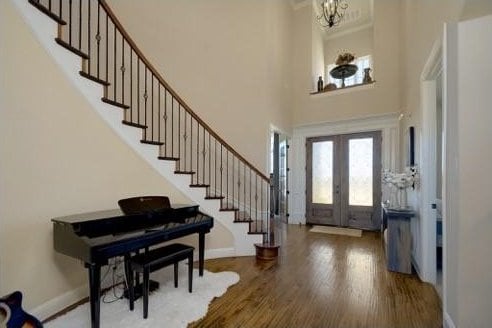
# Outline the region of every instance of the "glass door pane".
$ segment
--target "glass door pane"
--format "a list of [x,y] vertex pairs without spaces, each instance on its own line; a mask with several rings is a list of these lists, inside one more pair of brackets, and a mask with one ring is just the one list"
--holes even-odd
[[349,139],[349,180],[349,205],[364,206],[373,206],[373,138],[362,138],[358,139]]
[[312,202],[319,204],[333,204],[333,141],[323,141],[321,142],[314,142],[312,145]]

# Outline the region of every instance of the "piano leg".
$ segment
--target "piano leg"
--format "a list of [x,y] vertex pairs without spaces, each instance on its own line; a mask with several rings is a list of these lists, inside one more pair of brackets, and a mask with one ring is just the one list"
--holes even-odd
[[89,276],[90,296],[91,325],[92,328],[99,328],[100,320],[100,266],[96,264],[85,264],[88,269]]
[[200,232],[199,235],[199,276],[203,276],[204,264],[204,257],[205,239],[205,234],[204,232]]

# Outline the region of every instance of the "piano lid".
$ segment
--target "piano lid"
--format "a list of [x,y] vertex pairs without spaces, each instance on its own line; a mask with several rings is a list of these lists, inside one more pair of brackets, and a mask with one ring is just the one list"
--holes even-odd
[[71,226],[70,230],[78,236],[94,237],[109,234],[120,234],[135,230],[150,228],[172,222],[182,222],[187,218],[196,216],[198,213],[198,205],[185,205],[180,204],[174,205],[170,208],[156,211],[137,214],[126,214],[119,209],[107,210],[71,215],[52,219],[55,225]]

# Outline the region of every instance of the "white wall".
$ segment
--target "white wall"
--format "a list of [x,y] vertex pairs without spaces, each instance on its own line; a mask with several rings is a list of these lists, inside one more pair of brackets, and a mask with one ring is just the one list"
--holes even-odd
[[270,123],[288,132],[290,127],[291,86],[290,71],[291,8],[288,1],[277,0],[269,1],[258,0],[242,1],[214,0],[173,1],[147,0],[138,2],[131,0],[111,0],[109,4],[138,45],[163,76],[199,116],[240,153],[264,173],[268,171],[266,147],[269,142],[269,128]]
[[317,82],[320,76],[322,77],[324,84],[326,84],[325,71],[325,66],[324,45],[323,34],[317,21],[314,12],[312,14],[311,25],[312,33],[311,31],[312,45],[312,56],[311,60],[312,66],[312,75],[311,79],[312,83],[312,91],[317,91]]
[[369,55],[373,55],[373,43],[374,35],[372,26],[367,28],[349,33],[336,38],[332,38],[324,41],[324,53],[326,65],[333,64],[341,52],[349,52],[353,54],[357,57]]
[[312,8],[311,4],[294,11],[293,55],[295,64],[293,68],[294,97],[292,122],[294,126],[299,126],[324,122],[331,122],[396,112],[400,112],[400,90],[399,86],[400,74],[400,2],[387,0],[374,1],[374,24],[373,28],[374,38],[373,42],[374,52],[374,74],[377,78],[375,84],[370,88],[360,87],[348,92],[323,93],[322,95],[312,95],[308,94],[314,90],[311,71],[312,49],[311,40]]
[[[0,244],[0,296],[19,289],[26,295],[23,304],[24,308],[31,309],[50,300],[75,290],[87,283],[86,269],[78,261],[56,253],[53,248],[51,218],[71,214],[104,209],[117,208],[117,199],[144,194],[168,195],[174,203],[188,203],[189,199],[174,188],[135,153],[105,124],[76,89],[72,86],[32,34],[11,1],[0,1],[0,72]],[[216,227],[207,239],[207,248],[227,248],[232,246],[232,235],[222,226],[216,223]],[[88,293],[83,288],[82,298]]]
[[[448,298],[457,297],[448,301],[449,307],[445,307],[456,327],[488,327],[492,321],[492,286],[489,273],[492,272],[492,259],[490,255],[490,246],[492,242],[492,209],[490,195],[492,187],[492,177],[489,173],[492,169],[492,149],[490,145],[492,134],[490,127],[492,120],[492,96],[490,89],[492,82],[492,67],[488,64],[492,55],[492,39],[490,33],[492,26],[492,15],[481,18],[460,22],[457,26],[457,34],[450,33],[449,51],[453,52],[450,64],[457,63],[456,67],[448,66],[447,84],[449,89],[448,101],[456,101],[456,105],[448,106],[447,121],[455,130],[448,130],[447,136],[448,140],[447,149],[449,153],[446,175],[446,210],[449,215],[446,227],[447,237],[446,242],[448,263],[446,268],[450,274],[445,281]],[[455,90],[458,94],[450,94]]]

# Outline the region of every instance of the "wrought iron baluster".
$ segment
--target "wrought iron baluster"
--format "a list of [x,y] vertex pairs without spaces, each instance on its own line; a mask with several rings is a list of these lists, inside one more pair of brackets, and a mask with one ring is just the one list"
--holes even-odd
[[174,99],[172,96],[171,101],[171,138],[171,154],[173,158],[174,156]]
[[165,156],[168,156],[167,147],[167,107],[167,91],[164,87],[164,150]]
[[[182,156],[181,155],[181,116],[181,103],[178,102],[178,157]],[[181,159],[179,162],[179,166],[181,169]],[[186,157],[184,160],[185,166],[186,168]]]
[[69,44],[71,47],[72,43],[72,0],[69,0]]
[[141,122],[140,105],[141,101],[140,96],[140,58],[141,57],[137,56],[137,88],[136,92],[137,100],[136,98],[137,106],[137,122],[139,123]]
[[105,53],[106,57],[105,68],[106,78],[106,82],[109,82],[109,19],[107,14],[106,12],[105,33],[106,52]]
[[157,122],[158,126],[157,127],[158,140],[159,142],[162,140],[161,135],[161,118],[160,120],[161,114],[161,85],[158,81],[158,91],[157,89],[158,95],[158,105]]
[[91,63],[92,59],[91,52],[91,1],[88,1],[88,15],[87,34],[88,32],[87,40],[87,44],[89,59],[87,60],[88,62],[88,74],[91,75]]
[[154,76],[152,73],[151,78],[151,89],[152,87],[151,96],[151,140],[155,142],[154,135],[154,113]]
[[[148,95],[147,90],[148,92],[147,85],[147,66],[145,66],[145,70],[144,79],[145,79],[144,86],[144,96],[143,94],[144,102],[144,125],[147,126],[148,126],[147,121],[147,101]],[[147,137],[147,130],[149,129],[144,129],[143,133],[144,137],[143,137],[145,141]]]
[[[82,51],[82,0],[79,0],[79,16],[78,14],[79,22],[79,31],[78,37],[79,41],[78,50]],[[51,0],[50,0],[50,4],[51,2]]]
[[125,45],[124,47],[125,40],[122,34],[121,36],[121,68],[120,66],[121,74],[121,80],[122,90],[121,94],[122,100],[122,104],[124,104],[126,103],[125,98],[125,73],[126,69],[125,64]]
[[113,100],[117,102],[117,92],[116,94],[117,88],[117,32],[116,27],[113,23],[113,29],[114,29],[113,33],[114,37],[113,42]]
[[133,103],[133,51],[131,47],[130,48],[130,60],[129,58],[130,64],[130,102],[129,117],[130,115],[129,121],[132,122],[133,122],[133,112],[134,108]]
[[[183,148],[183,157],[184,167],[184,171],[187,171],[187,159],[186,161],[187,155],[187,133],[187,113],[185,110],[184,115],[184,132],[183,137],[184,143]],[[191,169],[190,170],[191,172]]]
[[220,144],[221,149],[220,156],[220,195],[222,198],[223,194],[222,190],[223,184],[223,146],[221,142]]
[[[192,164],[193,166],[193,121],[191,115],[190,116],[190,136],[191,134],[190,141],[190,171],[193,171]],[[191,180],[193,184],[193,180],[194,178],[192,175]]]
[[97,78],[100,78],[100,43],[101,39],[100,28],[100,16],[101,6],[99,2],[98,3],[97,22],[97,33],[96,37],[97,45]]
[[205,129],[203,126],[203,151],[202,149],[203,155],[203,166],[202,170],[203,170],[202,178],[202,182],[205,186],[207,184],[206,181],[207,181],[206,176],[206,153],[207,155],[206,149],[206,145]]

